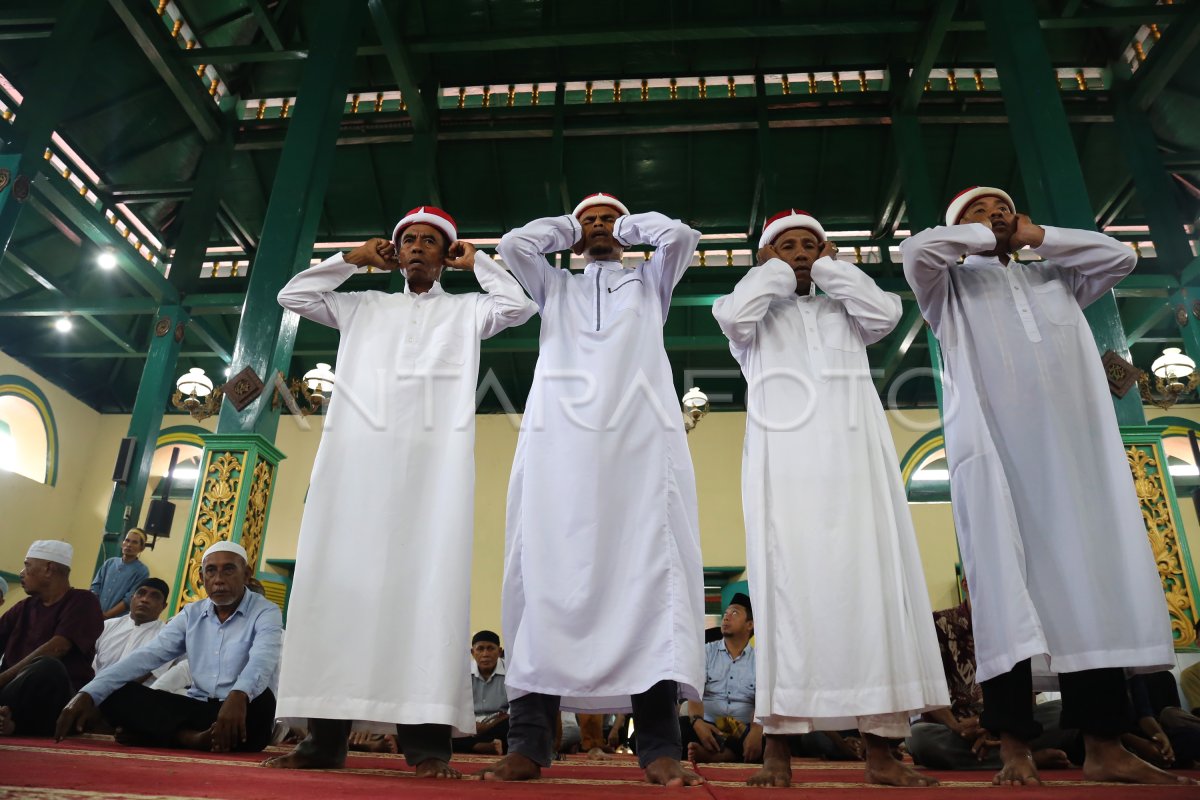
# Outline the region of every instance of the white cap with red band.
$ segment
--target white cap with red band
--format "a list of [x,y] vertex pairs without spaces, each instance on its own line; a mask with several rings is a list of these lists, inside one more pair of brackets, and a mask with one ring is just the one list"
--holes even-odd
[[759,242],[759,248],[764,247],[771,243],[785,231],[793,229],[806,229],[816,233],[821,242],[827,238],[824,230],[820,223],[811,215],[805,211],[797,209],[788,209],[773,216],[766,221]]
[[441,209],[433,206],[422,206],[409,211],[395,226],[392,238],[393,243],[399,246],[399,238],[402,231],[413,224],[422,223],[433,226],[448,237],[447,246],[458,239],[455,221],[448,213]]
[[584,198],[575,208],[572,213],[572,216],[578,217],[581,212],[588,208],[596,206],[608,206],[616,209],[623,215],[629,215],[631,211],[620,201],[611,195],[603,193],[595,193]]
[[962,191],[952,200],[947,209],[945,217],[946,225],[957,225],[971,203],[980,198],[990,196],[998,197],[1008,203],[1010,210],[1015,211],[1015,206],[1010,196],[1003,190],[995,187],[973,186]]

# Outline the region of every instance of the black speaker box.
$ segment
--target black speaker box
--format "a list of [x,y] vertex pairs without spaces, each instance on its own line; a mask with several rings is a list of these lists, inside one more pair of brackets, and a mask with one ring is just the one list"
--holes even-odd
[[145,516],[144,530],[149,534],[161,537],[169,537],[175,509],[174,503],[160,498],[153,498],[150,503]]
[[127,483],[132,464],[135,447],[138,440],[134,437],[126,437],[121,440],[112,477],[113,481],[124,484]]

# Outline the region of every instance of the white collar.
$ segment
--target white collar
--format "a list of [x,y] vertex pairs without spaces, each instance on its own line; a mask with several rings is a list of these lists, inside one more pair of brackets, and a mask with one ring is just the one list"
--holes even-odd
[[[497,660],[497,664],[491,677],[498,675],[506,675],[505,659],[501,658]],[[477,677],[484,681],[479,671],[477,662],[472,657],[470,667],[472,676]]]
[[621,261],[601,261],[597,260],[588,263],[585,267],[584,274],[589,275],[593,274],[596,270],[601,270],[619,272],[629,271],[636,268],[630,267],[626,267]]
[[425,293],[416,293],[409,290],[407,280],[406,278],[404,285],[404,293],[411,297],[419,299],[422,295],[427,294],[432,296],[442,294],[446,294],[440,283],[440,281],[434,281],[429,291]]

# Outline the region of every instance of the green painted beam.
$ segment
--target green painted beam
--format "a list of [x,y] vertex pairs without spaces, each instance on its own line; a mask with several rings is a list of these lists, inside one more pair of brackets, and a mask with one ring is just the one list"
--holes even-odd
[[899,107],[902,111],[911,112],[917,107],[924,91],[924,87],[936,60],[958,4],[957,0],[938,0],[931,14],[922,37],[920,49],[915,59],[912,70],[899,101]]
[[1147,300],[1138,314],[1130,318],[1124,325],[1127,344],[1130,348],[1151,330],[1158,325],[1171,310],[1170,304],[1164,299]]
[[6,250],[16,227],[23,205],[14,195],[12,187],[18,175],[33,180],[43,160],[43,152],[50,143],[52,134],[77,96],[83,71],[88,62],[89,43],[100,19],[102,7],[93,0],[67,0],[61,5],[50,39],[38,49],[37,64],[28,80],[24,101],[10,129],[6,133],[7,143],[0,142],[0,165],[9,171],[11,179],[7,188],[0,191],[0,256]]
[[1148,109],[1175,74],[1193,54],[1200,41],[1200,3],[1193,2],[1187,6],[1186,15],[1170,24],[1134,76],[1130,102],[1138,109],[1143,110]]
[[881,362],[882,372],[875,382],[877,391],[882,392],[896,372],[924,326],[925,322],[915,301],[906,302],[901,319],[889,337],[887,347]]
[[195,188],[192,182],[157,185],[102,185],[97,187],[97,193],[117,203],[146,203],[183,200],[189,198]]
[[[294,312],[285,313],[276,300],[278,293],[294,273],[308,266],[334,158],[337,134],[353,64],[353,59],[366,19],[367,3],[363,0],[321,0],[315,4],[314,29],[321,31],[322,38],[315,44],[301,75],[293,119],[277,167],[257,252],[250,273],[231,364],[234,373],[249,365],[268,385],[277,370],[288,371],[297,322]],[[239,412],[229,402],[222,405],[217,430],[221,434],[258,433],[273,442],[278,423],[278,413],[270,409],[270,390]]]
[[118,267],[128,275],[145,291],[158,302],[174,303],[179,297],[177,290],[155,266],[143,258],[116,230],[101,213],[67,183],[54,173],[48,162],[42,161],[44,173],[33,182],[33,191],[88,239],[99,246],[110,248],[117,258]]
[[204,317],[192,317],[188,327],[189,332],[193,333],[202,341],[211,348],[213,352],[223,360],[226,364],[230,364],[232,360],[232,345],[228,340],[226,334],[216,328],[212,321]]
[[101,558],[117,554],[120,539],[129,528],[137,525],[153,458],[157,439],[167,401],[174,389],[180,344],[173,334],[177,325],[189,321],[186,312],[179,306],[164,306],[158,310],[158,316],[168,322],[162,335],[155,335],[150,344],[130,419],[127,435],[136,439],[129,479],[126,484],[115,484],[111,501],[106,517],[104,540],[101,545]]
[[420,92],[409,49],[401,37],[398,27],[398,19],[390,13],[383,0],[367,0],[372,22],[372,27],[380,39],[384,55],[396,84],[402,93],[414,130],[426,133],[434,128],[437,109],[435,94],[432,100]]
[[254,16],[255,20],[272,50],[279,51],[284,50],[284,45],[272,16],[261,0],[244,0]]
[[1138,108],[1133,94],[1136,90],[1124,65],[1113,65],[1113,95],[1116,127],[1123,153],[1128,163],[1138,198],[1153,240],[1160,270],[1177,276],[1193,258],[1187,234],[1184,228],[1185,212],[1176,202],[1175,182],[1165,168],[1155,134],[1145,113]]
[[227,186],[233,152],[233,140],[231,130],[227,125],[219,134],[206,143],[195,168],[194,189],[182,207],[182,219],[172,258],[169,280],[183,296],[197,290],[206,251],[219,213],[222,195]]
[[[1039,26],[1033,0],[1009,0],[1003,3],[986,3],[981,6],[988,38],[1011,123],[1009,127],[1030,209],[1030,216],[1039,223],[1094,230],[1095,217],[1047,48]],[[1114,293],[1110,292],[1085,309],[1099,353],[1113,350],[1128,360],[1130,355]],[[1140,398],[1133,393],[1113,399],[1118,420],[1121,425],[1144,425],[1145,417]]]
[[217,137],[221,129],[220,113],[194,72],[179,58],[180,48],[170,37],[152,5],[144,0],[109,0],[110,4],[150,63],[166,84],[203,137],[207,140]]

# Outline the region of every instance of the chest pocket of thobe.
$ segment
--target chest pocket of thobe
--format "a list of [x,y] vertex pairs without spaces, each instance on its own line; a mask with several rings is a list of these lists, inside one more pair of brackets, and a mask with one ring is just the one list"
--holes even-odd
[[621,280],[607,287],[601,287],[602,296],[601,301],[606,305],[612,322],[616,322],[622,319],[635,320],[641,316],[642,299],[641,295],[645,290],[646,284],[640,276],[623,276]]
[[1061,326],[1077,326],[1081,317],[1081,313],[1078,303],[1066,284],[1061,281],[1052,279],[1043,284],[1031,286],[1031,294],[1035,300],[1036,306],[1050,323]]
[[864,345],[858,331],[847,315],[835,309],[828,309],[819,314],[817,322],[822,344],[835,349],[848,352],[860,352],[864,351]]

